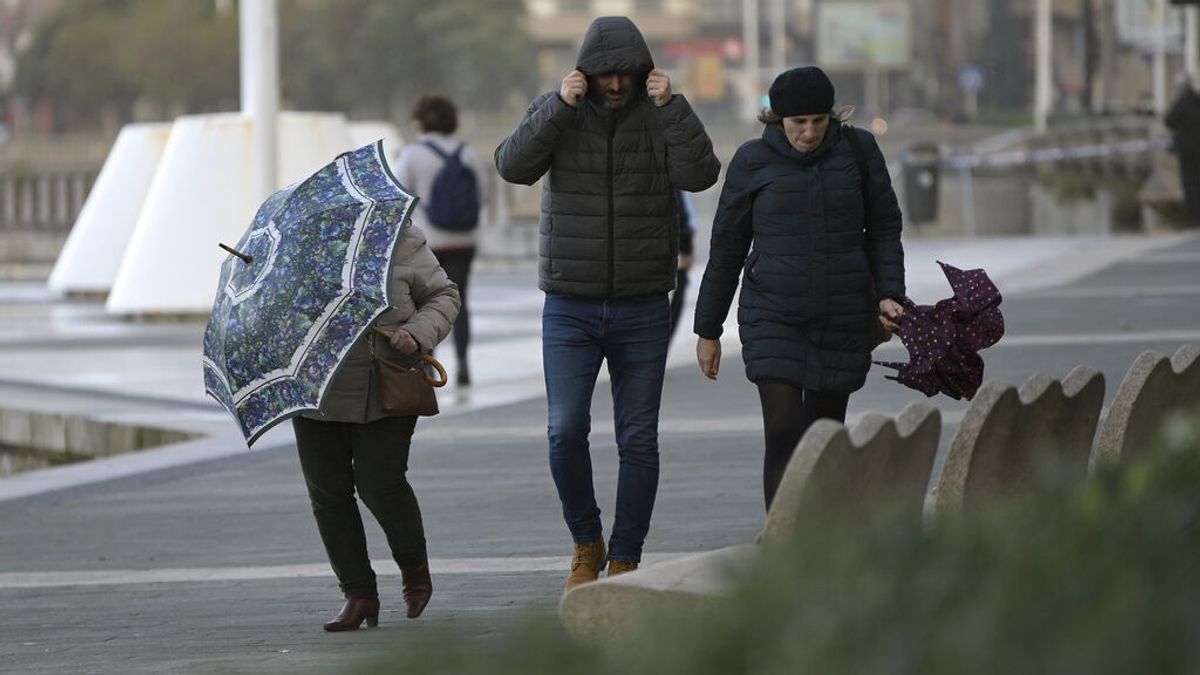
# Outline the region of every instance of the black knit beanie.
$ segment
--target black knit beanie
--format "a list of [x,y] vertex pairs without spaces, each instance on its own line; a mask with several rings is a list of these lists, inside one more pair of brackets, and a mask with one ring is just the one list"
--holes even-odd
[[769,90],[770,109],[781,117],[824,114],[832,110],[834,102],[834,87],[828,76],[819,68],[812,65],[788,70],[776,77]]

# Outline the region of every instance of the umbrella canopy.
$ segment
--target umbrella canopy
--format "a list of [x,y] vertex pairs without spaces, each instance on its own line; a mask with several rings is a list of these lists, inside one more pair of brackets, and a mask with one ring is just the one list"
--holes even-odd
[[303,181],[278,191],[261,205],[249,229],[223,264],[214,307],[205,332],[203,365],[206,391],[231,412],[250,445],[273,425],[302,412],[317,410],[328,384],[352,345],[387,307],[393,255],[417,200],[403,187],[388,168],[381,141],[344,154]]
[[998,307],[1002,300],[1001,292],[982,269],[963,270],[938,261],[954,292],[953,296],[932,305],[916,305],[908,298],[902,300],[905,312],[897,332],[910,355],[909,363],[875,361],[880,365],[898,370],[898,376],[888,377],[931,396],[941,392],[956,399],[972,399],[983,380],[984,362],[977,352],[996,343],[1004,335],[1004,319]]

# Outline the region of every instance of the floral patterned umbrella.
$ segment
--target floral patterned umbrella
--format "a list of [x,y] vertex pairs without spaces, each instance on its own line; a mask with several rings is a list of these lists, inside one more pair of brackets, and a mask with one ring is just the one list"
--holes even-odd
[[233,414],[249,446],[273,425],[300,413],[317,409],[328,384],[350,347],[388,307],[391,259],[417,200],[403,187],[388,168],[381,141],[343,154],[308,178],[274,194],[263,203],[243,238],[224,260],[213,310],[205,332],[203,366],[206,391]]
[[963,270],[938,261],[954,292],[952,297],[941,300],[933,306],[918,306],[905,297],[902,301],[905,311],[897,333],[910,354],[910,363],[876,361],[875,363],[899,371],[896,377],[888,377],[931,396],[942,393],[956,399],[972,399],[983,380],[984,362],[977,352],[997,343],[1004,333],[1004,321],[999,306],[1002,300],[1001,292],[982,269]]

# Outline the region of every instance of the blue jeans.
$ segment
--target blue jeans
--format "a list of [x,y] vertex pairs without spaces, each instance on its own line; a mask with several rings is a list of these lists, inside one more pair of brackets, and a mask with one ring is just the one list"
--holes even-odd
[[610,374],[619,465],[616,509],[608,551],[610,559],[638,562],[649,526],[657,490],[659,469],[658,422],[670,329],[669,303],[666,295],[596,301],[547,293],[543,310],[543,359],[548,405],[549,466],[562,504],[564,518],[575,542],[581,544],[600,538],[603,532],[593,485],[589,443],[591,400],[601,362],[607,360]]

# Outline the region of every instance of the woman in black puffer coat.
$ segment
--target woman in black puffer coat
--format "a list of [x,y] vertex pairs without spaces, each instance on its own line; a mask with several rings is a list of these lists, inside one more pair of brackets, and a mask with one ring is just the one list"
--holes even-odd
[[849,394],[863,386],[880,325],[893,332],[903,311],[898,301],[905,294],[901,215],[882,153],[872,134],[843,124],[833,110],[834,86],[818,67],[803,67],[780,74],[770,89],[770,106],[759,118],[766,126],[761,138],[742,144],[729,166],[713,227],[709,259],[698,297],[694,325],[700,369],[712,380],[718,376],[722,327],[742,273],[738,320],[747,376],[759,389],[765,429],[764,492],[768,508],[796,445],[812,422],[821,417],[844,421]]

